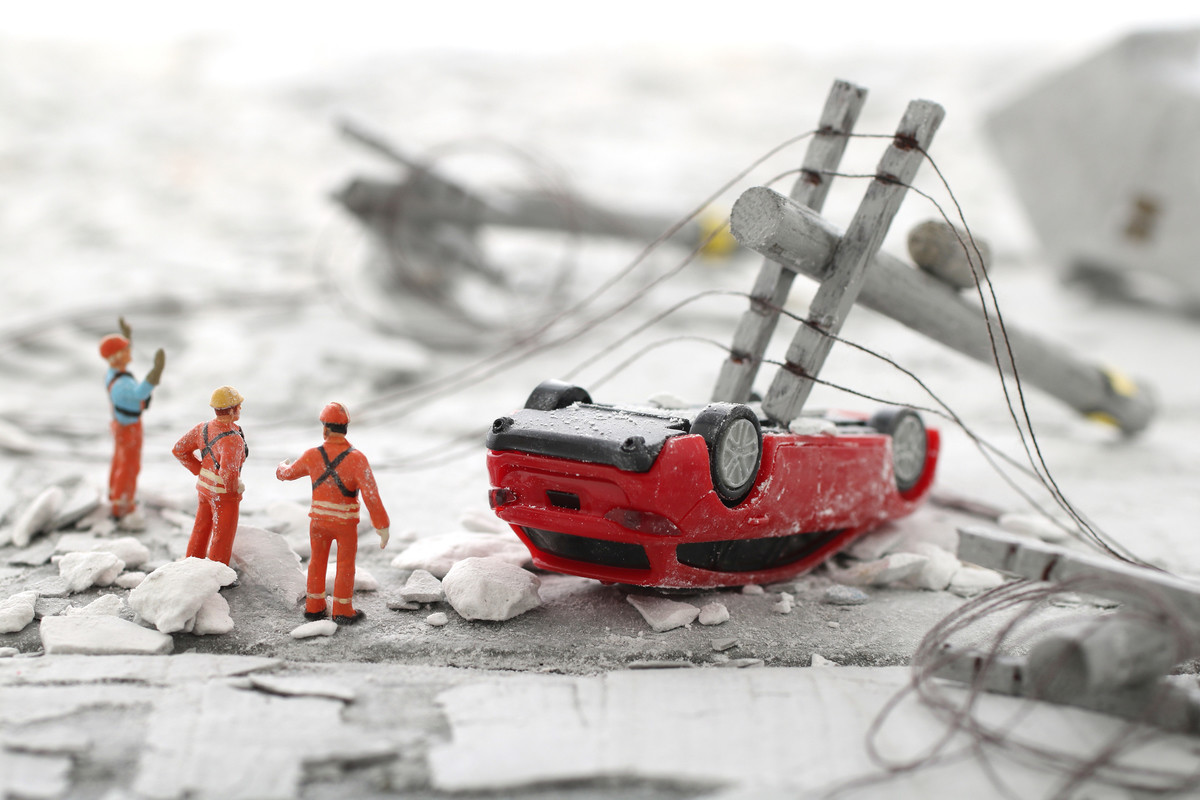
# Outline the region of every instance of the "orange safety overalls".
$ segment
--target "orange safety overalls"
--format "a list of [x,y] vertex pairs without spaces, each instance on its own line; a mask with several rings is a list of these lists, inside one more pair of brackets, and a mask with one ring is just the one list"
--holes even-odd
[[332,441],[307,451],[292,465],[278,467],[277,476],[282,480],[293,480],[305,475],[312,477],[312,504],[310,512],[310,530],[311,554],[308,569],[306,612],[316,614],[326,610],[326,572],[332,543],[337,542],[336,570],[334,583],[332,616],[354,617],[353,596],[358,535],[359,507],[358,498],[360,491],[375,529],[389,528],[389,518],[382,504],[367,458],[345,441]]
[[199,424],[177,442],[172,453],[188,470],[197,476],[198,506],[195,522],[185,556],[204,558],[229,564],[238,524],[240,501],[240,473],[248,451],[243,432],[237,424],[218,419]]
[[[136,510],[136,489],[141,463],[143,432],[140,416],[149,403],[150,385],[140,385],[129,372],[110,370],[107,388],[114,415],[111,425],[114,441],[114,448],[109,477],[109,499],[114,517],[122,517]],[[123,385],[118,392],[114,392],[114,387],[122,378],[127,378],[132,382],[129,386]],[[136,402],[136,408],[130,405],[131,400]]]

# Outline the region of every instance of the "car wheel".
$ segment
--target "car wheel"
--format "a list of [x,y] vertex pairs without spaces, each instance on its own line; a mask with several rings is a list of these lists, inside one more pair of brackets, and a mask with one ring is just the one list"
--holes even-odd
[[745,405],[726,403],[713,403],[704,408],[692,423],[690,431],[703,437],[709,452],[710,470],[714,489],[725,505],[734,506],[741,502],[750,492],[756,480],[762,456],[762,435],[758,417]]
[[899,491],[905,492],[913,488],[923,475],[927,458],[928,441],[925,427],[919,415],[910,408],[888,408],[878,412],[871,418],[870,425],[878,431],[891,437],[892,443],[894,477]]
[[592,399],[587,391],[583,388],[554,379],[550,379],[542,382],[532,391],[527,400],[524,407],[530,409],[549,411],[564,408],[578,402],[591,403]]

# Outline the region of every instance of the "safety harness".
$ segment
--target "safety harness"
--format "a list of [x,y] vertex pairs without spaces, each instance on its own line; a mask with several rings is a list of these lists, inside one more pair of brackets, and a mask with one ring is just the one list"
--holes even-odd
[[344,484],[336,470],[345,458],[355,450],[352,446],[337,456],[331,461],[323,446],[317,448],[324,462],[325,470],[318,478],[314,479],[312,485],[314,489],[322,484],[328,479],[332,479],[342,494],[348,498],[355,498],[358,494],[357,490],[349,490]]
[[358,491],[347,489],[336,469],[355,448],[349,447],[331,461],[323,445],[317,448],[325,467],[323,474],[313,480],[312,485],[314,489],[331,479],[343,496],[355,502],[341,504],[313,499],[311,511],[312,515],[335,520],[350,521],[357,521],[359,509],[357,499]]
[[243,431],[238,427],[223,432],[210,439],[209,434],[209,424],[205,423],[202,430],[202,435],[204,447],[201,452],[200,461],[202,466],[206,457],[211,456],[213,464],[213,471],[202,467],[199,474],[200,484],[216,494],[224,494],[227,490],[223,479],[217,474],[220,469],[220,464],[216,454],[213,450],[213,445],[221,439],[235,435],[242,439],[243,444],[244,456],[248,456],[249,451],[245,439]]

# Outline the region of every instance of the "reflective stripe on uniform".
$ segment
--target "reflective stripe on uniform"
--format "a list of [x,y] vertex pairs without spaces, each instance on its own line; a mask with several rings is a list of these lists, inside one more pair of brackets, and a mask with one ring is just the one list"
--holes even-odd
[[307,593],[307,599],[324,600],[326,596],[323,592],[321,593]]
[[334,603],[348,604],[352,604],[352,598],[343,598],[333,597],[332,599]]
[[202,468],[199,472],[197,486],[208,490],[216,494],[222,494],[227,492],[224,481],[219,475],[206,468]]
[[357,520],[359,509],[359,503],[345,504],[337,504],[324,501],[312,500],[311,515],[327,517],[334,519]]

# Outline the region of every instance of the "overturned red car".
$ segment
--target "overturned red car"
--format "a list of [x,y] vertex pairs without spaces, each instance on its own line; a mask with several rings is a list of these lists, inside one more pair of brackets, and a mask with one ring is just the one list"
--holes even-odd
[[496,420],[487,440],[491,506],[527,545],[538,568],[610,582],[666,588],[709,587],[775,582],[808,571],[867,531],[912,512],[930,490],[938,458],[939,436],[910,408],[886,408],[872,416],[832,413],[806,415],[786,428],[765,421],[755,404],[717,403],[683,409],[597,404],[581,388],[548,380],[535,389],[523,409]]

